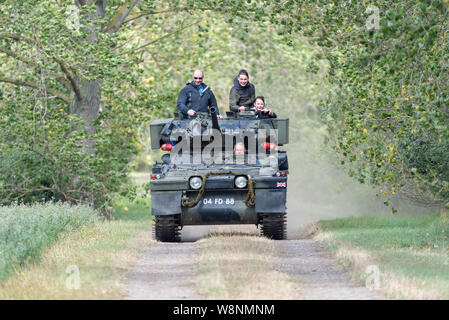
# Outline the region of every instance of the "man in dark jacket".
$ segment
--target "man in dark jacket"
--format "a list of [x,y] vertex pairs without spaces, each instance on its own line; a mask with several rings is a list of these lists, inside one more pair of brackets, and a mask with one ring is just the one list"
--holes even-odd
[[223,117],[219,113],[216,99],[213,93],[209,87],[203,82],[204,77],[204,73],[200,70],[195,70],[193,74],[193,81],[187,83],[185,87],[181,90],[178,96],[177,103],[177,107],[186,119],[189,116],[194,116],[198,112],[209,112],[209,107],[215,107],[219,119]]

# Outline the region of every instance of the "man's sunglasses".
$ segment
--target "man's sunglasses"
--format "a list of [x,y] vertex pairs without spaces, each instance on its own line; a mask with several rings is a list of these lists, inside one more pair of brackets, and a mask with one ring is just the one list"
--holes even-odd
[[202,77],[194,77],[195,80],[201,80],[204,78]]

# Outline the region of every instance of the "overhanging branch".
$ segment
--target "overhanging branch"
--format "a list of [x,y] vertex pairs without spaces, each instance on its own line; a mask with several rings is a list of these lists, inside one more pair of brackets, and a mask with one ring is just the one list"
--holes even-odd
[[46,70],[42,69],[43,68],[33,61],[28,60],[9,50],[2,48],[0,48],[0,52],[5,54],[10,57],[22,62],[34,68],[38,71],[40,72],[45,71],[45,73],[49,76],[54,78],[58,81],[65,85],[68,85],[68,83],[64,77],[60,75],[50,72]]
[[[38,84],[15,79],[10,79],[2,77],[0,77],[0,82],[2,82],[12,84],[17,86],[21,86],[28,87],[36,89],[41,89],[41,86]],[[70,98],[62,93],[58,91],[48,88],[46,88],[46,91],[52,95],[68,104],[70,104]]]
[[[70,73],[61,60],[60,60],[55,57],[50,56],[50,58],[58,64],[65,75],[78,100],[80,101],[82,98],[79,88],[78,88],[74,79]],[[18,34],[4,33],[0,33],[0,39],[4,38],[8,38],[17,41],[24,40],[33,44],[37,44],[35,40],[26,38]],[[4,49],[0,49],[0,52],[3,52],[10,56],[18,59],[26,63],[23,59],[19,59],[18,55],[8,50]],[[57,76],[53,74],[61,83],[61,77],[63,80],[63,84],[68,84],[62,76]],[[36,63],[32,62],[27,63],[37,68],[42,69]]]
[[62,71],[66,76],[69,81],[72,88],[75,93],[76,97],[77,97],[78,101],[81,101],[82,100],[82,96],[80,91],[77,85],[75,80],[65,66],[62,61],[58,60],[57,61]]
[[18,41],[22,38],[21,37],[19,34],[5,33],[0,33],[0,39],[12,39]]
[[137,48],[126,52],[121,54],[122,55],[130,53],[134,51],[140,50],[150,45],[167,38],[175,34],[184,30],[200,23],[201,22],[195,22],[195,23],[185,26],[169,33],[159,38],[152,40]]
[[[149,15],[163,14],[164,13],[177,12],[193,10],[192,8],[176,7],[175,8],[159,9],[154,10],[150,11],[144,11],[124,21],[123,23],[127,23],[138,19]],[[203,10],[205,9],[200,9]]]
[[117,32],[125,20],[136,5],[137,4],[139,0],[129,0],[124,3],[124,4],[120,6],[115,15],[111,20],[107,26],[106,25],[105,31],[111,34]]

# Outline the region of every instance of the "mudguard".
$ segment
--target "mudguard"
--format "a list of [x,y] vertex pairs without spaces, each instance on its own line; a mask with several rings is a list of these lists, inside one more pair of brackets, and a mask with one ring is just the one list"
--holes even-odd
[[163,192],[151,192],[151,200],[152,214],[156,216],[157,215],[168,215],[181,214],[181,201],[182,191],[165,191]]
[[256,189],[255,192],[256,198],[255,205],[257,213],[282,213],[286,211],[286,189]]

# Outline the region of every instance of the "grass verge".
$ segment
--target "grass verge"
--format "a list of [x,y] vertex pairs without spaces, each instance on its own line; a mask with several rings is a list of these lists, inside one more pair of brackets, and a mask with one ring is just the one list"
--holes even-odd
[[300,287],[298,283],[277,270],[277,258],[273,241],[257,236],[225,232],[215,234],[205,239],[199,241],[200,245],[200,251],[196,281],[197,287],[201,295],[210,299],[233,299],[237,300],[248,299],[299,299]]
[[362,217],[331,220],[318,222],[314,227],[315,231],[314,239],[333,251],[340,263],[350,270],[354,278],[363,283],[373,278],[373,274],[368,271],[378,267],[380,290],[388,297],[399,299],[449,299],[449,218],[441,216],[429,216],[424,218],[402,217]]
[[37,204],[32,206],[22,205],[15,205],[0,207],[0,280],[4,280],[18,267],[39,261],[41,252],[57,239],[58,235],[63,232],[75,230],[85,225],[93,223],[98,220],[98,215],[94,210],[87,206],[71,206],[67,204],[57,203],[48,203],[44,204]]
[[124,283],[126,274],[133,266],[137,258],[139,248],[148,245],[151,241],[151,226],[152,220],[149,207],[149,199],[132,202],[122,200],[116,204],[114,219],[110,221],[99,221],[85,225],[81,228],[60,234],[55,242],[43,252],[40,262],[29,263],[28,265],[18,269],[4,281],[0,282],[0,299],[119,299],[126,295]]

